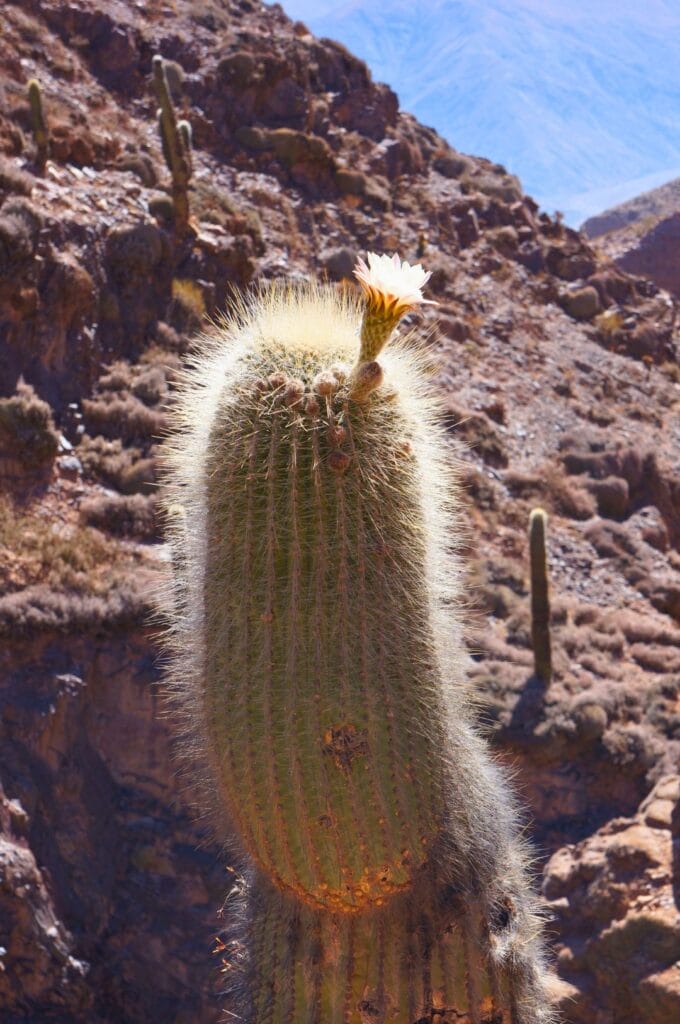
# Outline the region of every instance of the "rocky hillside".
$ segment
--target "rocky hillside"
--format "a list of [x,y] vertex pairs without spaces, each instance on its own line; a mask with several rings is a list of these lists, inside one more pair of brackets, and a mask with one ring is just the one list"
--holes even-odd
[[[0,774],[0,1004],[3,1022],[207,1024],[220,1018],[220,942],[229,867],[193,811],[171,762],[171,723],[159,713],[156,582],[168,571],[155,497],[155,453],[174,385],[193,332],[230,301],[231,288],[281,276],[348,279],[356,254],[370,248],[424,259],[439,306],[422,319],[453,448],[463,450],[474,632],[470,670],[485,701],[484,721],[501,758],[515,766],[548,902],[556,962],[565,984],[564,1017],[573,1024],[671,1024],[680,1010],[678,889],[680,705],[680,374],[673,302],[657,286],[600,258],[585,237],[543,214],[501,166],[459,153],[399,109],[396,96],[349,53],[254,0],[112,0],[8,0],[0,12]],[[527,587],[527,518],[539,503],[549,510],[555,675],[547,689],[532,676]],[[194,132],[190,225],[180,233],[157,131],[151,73],[153,54],[164,56],[176,108]],[[40,81],[50,144],[46,161],[36,145],[26,90],[31,77]]]

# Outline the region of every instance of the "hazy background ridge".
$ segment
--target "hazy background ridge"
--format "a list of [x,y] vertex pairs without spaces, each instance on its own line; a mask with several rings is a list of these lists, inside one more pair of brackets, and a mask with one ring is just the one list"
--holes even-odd
[[680,78],[677,61],[680,50],[680,0],[654,0],[641,4],[599,0],[593,5],[584,0],[435,0],[427,3],[390,0],[378,5],[362,0],[342,5],[310,0],[290,0],[283,5],[289,16],[302,19],[315,34],[339,40],[369,64],[375,79],[387,82],[397,91],[402,107],[441,132],[456,149],[493,158],[519,175],[526,190],[551,212],[560,208],[570,223],[578,224],[588,216],[680,175]]

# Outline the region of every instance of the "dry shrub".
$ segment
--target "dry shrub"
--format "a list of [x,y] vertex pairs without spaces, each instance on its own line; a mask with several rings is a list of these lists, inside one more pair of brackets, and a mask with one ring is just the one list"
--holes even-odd
[[587,671],[596,676],[607,678],[611,676],[612,672],[611,659],[603,653],[589,649],[586,644],[586,649],[582,649],[578,659],[581,666]]
[[475,600],[475,604],[482,613],[498,618],[507,618],[513,612],[517,605],[518,599],[510,588],[502,584],[491,585],[483,584],[475,588],[472,595]]
[[182,353],[186,351],[187,345],[186,339],[179,334],[173,327],[163,321],[159,321],[156,325],[155,332],[155,340],[159,349],[174,353]]
[[477,575],[470,578],[470,593],[472,605],[475,611],[498,619],[509,620],[507,629],[511,632],[524,614],[527,596],[526,582],[521,564],[502,556],[498,556],[493,559],[487,559]]
[[562,625],[566,623],[573,611],[573,602],[571,598],[557,594],[553,591],[551,598],[551,625]]
[[148,493],[154,489],[156,478],[155,459],[142,456],[141,448],[133,447],[124,447],[120,439],[112,440],[99,436],[92,438],[88,434],[84,435],[78,448],[78,455],[86,473],[124,494]]
[[34,244],[29,225],[17,213],[7,212],[4,207],[0,214],[0,276],[6,276],[15,272],[33,256]]
[[585,625],[594,625],[599,628],[602,621],[602,609],[597,606],[588,604],[579,604],[573,611],[573,618],[574,624],[578,626]]
[[531,622],[529,609],[524,605],[518,605],[507,620],[507,641],[509,645],[521,647],[531,648]]
[[152,159],[149,154],[142,152],[133,151],[123,153],[116,162],[117,169],[121,171],[126,171],[135,174],[145,187],[153,188],[157,185],[158,179],[156,168]]
[[204,179],[197,179],[190,187],[191,204],[194,214],[199,221],[219,224],[226,227],[229,221],[237,212],[237,206],[226,191],[217,187]]
[[133,375],[132,369],[127,361],[122,360],[114,363],[108,367],[108,372],[100,377],[98,383],[98,387],[100,391],[128,391],[132,385]]
[[0,635],[14,639],[18,636],[32,634],[39,630],[82,631],[87,629],[110,630],[130,624],[138,624],[148,618],[153,609],[149,596],[148,578],[136,574],[109,578],[107,588],[95,593],[71,591],[63,592],[53,590],[46,584],[39,584],[0,597]]
[[462,438],[486,464],[502,468],[508,466],[508,457],[506,449],[505,440],[487,415],[448,403],[445,415],[445,424],[454,431],[457,438]]
[[19,512],[6,498],[0,498],[0,580],[5,593],[41,583],[54,590],[70,591],[79,594],[106,594],[111,587],[113,566],[120,562],[120,548],[96,530],[75,524],[65,524],[60,520],[32,510]]
[[657,644],[634,643],[630,649],[630,655],[640,666],[648,671],[663,673],[680,673],[680,650],[676,648]]
[[84,399],[82,405],[84,418],[88,431],[93,434],[97,433],[109,438],[119,438],[124,441],[157,439],[164,433],[166,422],[164,413],[147,407],[144,403],[134,396],[125,392],[119,394],[107,392],[93,400]]
[[587,651],[591,648],[589,643],[591,632],[590,630],[577,627],[567,622],[559,631],[559,646],[570,658],[574,658],[579,652]]
[[[152,343],[142,354],[136,368],[139,373],[146,373],[146,368],[155,367],[161,370],[166,381],[169,385],[177,381],[184,374],[184,362],[176,352],[169,352],[157,343]],[[158,327],[163,326],[159,322]]]
[[549,500],[550,510],[563,516],[581,521],[592,518],[597,513],[597,503],[595,498],[578,479],[567,477],[553,464],[546,469],[544,478]]
[[460,475],[460,481],[463,495],[472,498],[476,509],[495,510],[498,506],[498,485],[487,476],[485,472],[474,465],[468,463],[463,468]]
[[13,162],[6,158],[0,156],[0,192],[29,196],[33,187],[33,178],[18,167]]
[[32,469],[40,469],[51,464],[56,456],[58,450],[59,438],[54,425],[50,406],[38,397],[32,387],[20,382],[14,395],[0,400],[0,467],[5,463],[19,464],[24,467]]
[[192,209],[198,221],[220,225],[232,235],[248,235],[252,240],[257,254],[262,255],[265,250],[263,239],[263,223],[256,208],[237,205],[225,189],[216,186],[203,178],[192,184],[190,191]]
[[511,495],[527,498],[534,497],[542,495],[545,489],[545,485],[542,477],[536,474],[512,470],[507,470],[502,477],[503,483],[507,488]]
[[90,498],[81,505],[80,513],[82,523],[118,536],[146,540],[153,540],[158,538],[158,526],[153,497],[140,494],[130,495],[100,495]]
[[612,633],[600,631],[596,629],[590,631],[589,640],[592,647],[605,652],[614,658],[619,658],[623,656],[625,645],[625,640],[623,634],[618,631]]
[[605,735],[603,739],[604,745],[614,765],[621,767],[633,767],[640,773],[648,771],[654,764],[658,754],[653,737],[649,736],[648,731],[637,725],[626,725],[613,726]]
[[503,584],[520,596],[526,596],[528,592],[526,570],[522,563],[502,555],[496,555],[491,559],[487,560],[485,565],[486,577],[490,583]]
[[641,643],[662,644],[680,647],[680,630],[660,624],[654,618],[623,610],[617,614],[616,619],[627,640],[631,643]]
[[669,739],[680,740],[680,673],[660,677],[654,684],[648,693],[645,709],[645,717],[651,724]]
[[159,365],[152,365],[142,370],[136,378],[132,388],[133,394],[149,406],[156,406],[167,398],[168,390],[165,373]]

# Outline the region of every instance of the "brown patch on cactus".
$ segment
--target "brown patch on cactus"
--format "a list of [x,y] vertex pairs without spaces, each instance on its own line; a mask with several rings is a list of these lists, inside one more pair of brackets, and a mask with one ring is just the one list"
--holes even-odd
[[277,390],[286,385],[288,379],[283,372],[278,371],[271,374],[267,377],[267,382],[271,390]]
[[374,997],[373,998],[361,1000],[357,1005],[357,1009],[360,1016],[361,1024],[376,1024],[385,1019],[385,1010],[380,1001]]
[[286,386],[283,397],[285,405],[289,407],[295,407],[300,404],[304,395],[304,384],[298,380],[291,380]]
[[351,457],[346,453],[336,449],[330,452],[328,459],[328,464],[330,469],[335,473],[342,474],[346,471],[351,461]]
[[336,767],[347,774],[351,772],[354,759],[358,756],[366,756],[369,752],[366,729],[357,730],[355,726],[351,724],[325,730],[323,738],[323,752],[331,757]]
[[341,869],[345,880],[341,888],[331,888],[326,884],[322,884],[312,893],[300,888],[293,887],[299,897],[306,903],[313,906],[319,906],[336,914],[345,915],[354,915],[370,908],[383,906],[388,898],[411,887],[412,883],[411,877],[398,881],[395,876],[395,868],[391,865],[384,865],[378,869],[365,869],[359,881],[351,880],[350,871],[346,866]]
[[327,436],[329,443],[333,448],[338,447],[343,444],[347,437],[347,431],[345,427],[338,425],[331,425],[329,427]]
[[338,390],[339,382],[335,374],[329,371],[322,371],[315,376],[312,385],[314,390],[318,395],[327,396],[331,395]]

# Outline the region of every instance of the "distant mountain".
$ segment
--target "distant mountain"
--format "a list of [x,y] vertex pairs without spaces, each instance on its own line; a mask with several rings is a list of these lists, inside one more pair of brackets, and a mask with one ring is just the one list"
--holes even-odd
[[646,276],[680,300],[680,177],[658,188],[644,193],[587,220],[582,229],[592,238],[597,238],[598,250],[613,259],[621,268],[633,274]]
[[561,209],[570,223],[577,224],[588,216],[680,175],[680,77],[677,70],[680,47],[680,0],[646,0],[645,4],[606,0],[436,0],[385,0],[380,5],[364,0],[339,5],[320,0],[286,0],[286,13],[305,22],[315,33],[337,39],[368,62],[376,79],[389,83],[399,95],[402,107],[445,135],[455,148],[497,160],[519,175],[525,188],[548,210]]
[[660,187],[646,192],[590,218],[581,226],[589,237],[593,238],[634,225],[640,225],[643,221],[645,228],[649,227],[666,217],[680,212],[680,177]]

